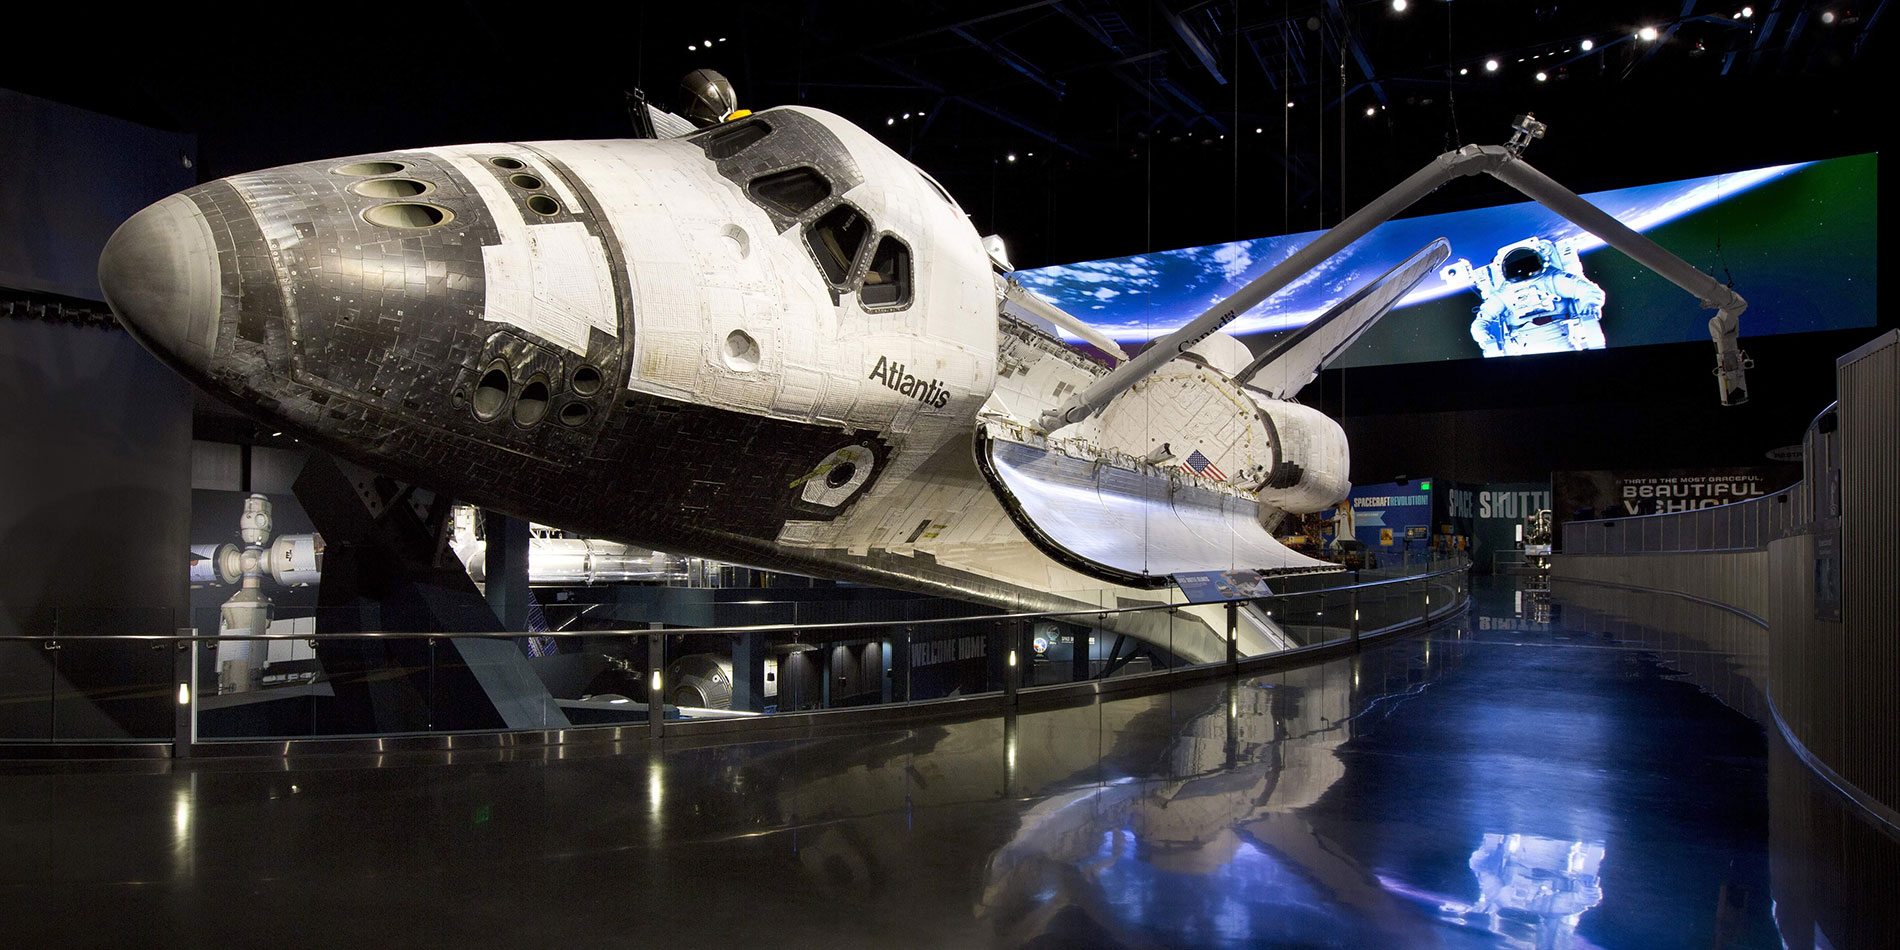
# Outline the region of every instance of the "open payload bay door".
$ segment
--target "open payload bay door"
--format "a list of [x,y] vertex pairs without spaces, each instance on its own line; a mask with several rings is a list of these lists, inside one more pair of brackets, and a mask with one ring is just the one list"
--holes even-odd
[[1365,332],[1450,257],[1449,240],[1440,237],[1410,256],[1407,260],[1363,286],[1305,326],[1273,341],[1269,348],[1235,376],[1236,381],[1278,399],[1290,399],[1316,378],[1320,369],[1352,345]]
[[1065,442],[1053,449],[1047,439],[1012,424],[987,422],[977,429],[975,451],[979,468],[1012,520],[1041,551],[1066,566],[1102,580],[1150,590],[1167,585],[1175,572],[1250,569],[1264,574],[1334,570],[1339,566],[1294,552],[1279,543],[1260,523],[1257,502],[1247,493],[1181,472],[1165,470],[1119,454],[1093,455],[1080,443]]

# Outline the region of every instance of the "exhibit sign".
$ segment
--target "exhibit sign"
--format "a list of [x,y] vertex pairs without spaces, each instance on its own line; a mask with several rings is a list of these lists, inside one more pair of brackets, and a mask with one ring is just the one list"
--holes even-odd
[[1525,547],[1521,531],[1526,518],[1538,511],[1550,509],[1552,501],[1551,485],[1543,482],[1514,482],[1506,483],[1466,484],[1454,487],[1451,493],[1450,506],[1452,517],[1469,518],[1473,569],[1479,573],[1491,573],[1499,561],[1498,557]]
[[[1301,328],[1420,248],[1443,236],[1452,246],[1451,262],[1424,280],[1331,365],[1358,366],[1556,352],[1659,343],[1707,341],[1706,316],[1683,292],[1539,204],[1521,203],[1389,221],[1229,324],[1225,332],[1245,338]],[[1740,329],[1744,337],[1870,326],[1876,324],[1877,156],[1870,154],[1592,193],[1584,197],[1622,222],[1734,287],[1751,302]],[[1022,284],[1120,341],[1149,340],[1173,331],[1320,236],[1317,231],[1018,271]]]
[[1346,504],[1350,505],[1355,538],[1368,548],[1385,549],[1395,555],[1402,549],[1422,550],[1433,520],[1431,479],[1354,486]]
[[1250,599],[1271,596],[1273,592],[1257,571],[1244,570],[1180,573],[1173,575],[1173,581],[1190,603],[1206,603]]
[[1788,487],[1800,478],[1800,467],[1795,465],[1768,465],[1710,469],[1679,469],[1559,472],[1552,475],[1553,519],[1554,523],[1695,510],[1761,497]]

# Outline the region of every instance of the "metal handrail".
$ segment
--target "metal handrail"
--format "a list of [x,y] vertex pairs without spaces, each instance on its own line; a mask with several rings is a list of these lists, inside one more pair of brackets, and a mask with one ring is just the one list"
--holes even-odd
[[[497,631],[480,632],[374,631],[280,634],[166,634],[0,635],[0,642],[52,642],[64,639],[92,641],[116,640],[165,642],[363,640],[430,638],[449,639],[511,639],[523,637],[584,638],[695,634],[802,633],[929,626],[977,622],[1089,616],[1098,617],[1157,610],[1172,610],[1227,601],[1215,601],[1198,604],[1156,604],[1111,608],[1081,608],[1073,610],[970,615],[956,617],[816,623],[781,623],[741,626],[638,628],[579,631]],[[1415,582],[1468,571],[1468,558],[1464,563],[1427,573],[1296,592],[1276,593],[1243,601],[1255,603],[1286,598],[1351,591]]]

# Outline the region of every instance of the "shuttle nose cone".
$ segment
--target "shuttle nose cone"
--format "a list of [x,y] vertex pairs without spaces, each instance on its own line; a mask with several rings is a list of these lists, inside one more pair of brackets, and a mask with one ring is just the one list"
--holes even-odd
[[99,262],[99,280],[107,302],[125,328],[145,346],[180,367],[203,371],[207,368],[216,339],[219,311],[220,270],[211,227],[194,202],[183,195],[174,195],[145,208],[123,223],[108,240]]

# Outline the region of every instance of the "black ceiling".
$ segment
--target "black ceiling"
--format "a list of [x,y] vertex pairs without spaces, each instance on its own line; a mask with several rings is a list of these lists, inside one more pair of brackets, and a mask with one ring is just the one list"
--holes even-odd
[[[1349,0],[1230,2],[1066,0],[1022,3],[740,3],[599,8],[580,17],[548,5],[302,5],[270,9],[152,6],[127,14],[39,12],[0,59],[0,86],[199,135],[201,171],[208,177],[343,154],[470,141],[625,136],[624,91],[639,86],[663,101],[686,70],[705,65],[728,73],[749,108],[801,101],[861,122],[945,182],[985,231],[1003,232],[1023,267],[1304,229],[1330,223],[1453,144],[1502,141],[1512,115],[1532,109],[1552,130],[1528,157],[1559,180],[1583,190],[1879,149],[1886,137],[1882,20],[1886,0],[1846,3],[1758,0],[1746,18],[1739,0],[1521,2]],[[1428,207],[1464,206],[1505,197],[1462,182]]]

